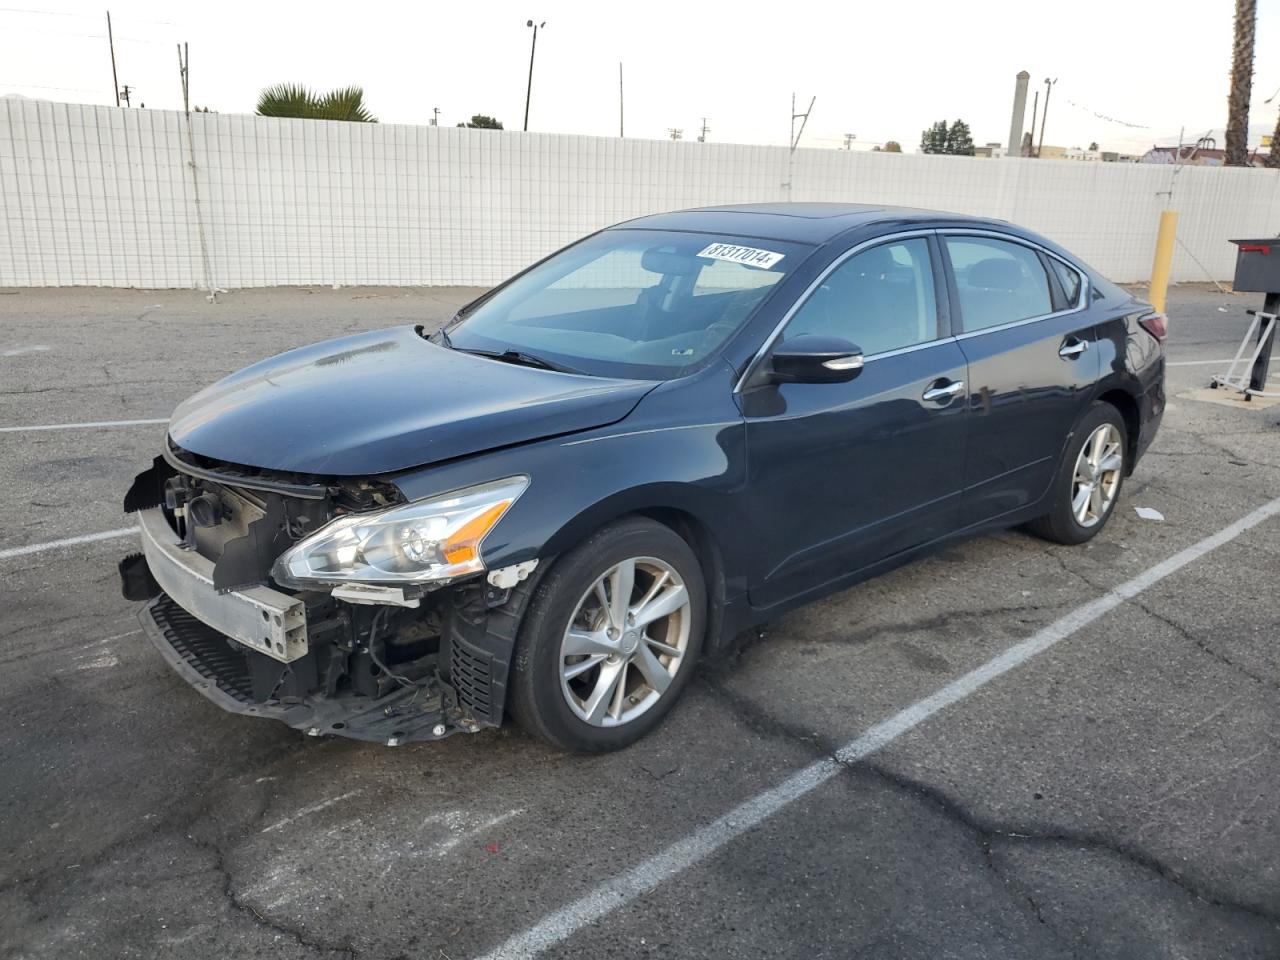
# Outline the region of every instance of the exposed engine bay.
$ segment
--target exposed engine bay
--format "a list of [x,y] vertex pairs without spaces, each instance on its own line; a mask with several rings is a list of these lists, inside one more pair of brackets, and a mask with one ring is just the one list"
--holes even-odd
[[[336,735],[397,744],[500,724],[507,662],[514,637],[491,629],[490,610],[524,605],[527,572],[500,571],[451,584],[386,588],[349,586],[300,590],[281,585],[272,575],[273,563],[291,546],[338,517],[399,504],[404,498],[393,484],[377,480],[336,480],[241,469],[197,457],[171,444],[136,481],[125,498],[125,511],[139,514],[144,550],[120,561],[123,592],[128,599],[149,601],[140,616],[145,630],[170,664],[203,694],[233,712],[277,718],[312,735]],[[519,618],[496,617],[500,624]]]

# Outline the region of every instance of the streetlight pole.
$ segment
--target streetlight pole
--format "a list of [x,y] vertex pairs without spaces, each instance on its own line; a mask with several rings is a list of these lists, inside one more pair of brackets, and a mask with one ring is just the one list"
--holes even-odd
[[1041,128],[1040,132],[1039,145],[1036,151],[1036,156],[1040,157],[1043,146],[1045,126],[1047,120],[1047,116],[1051,91],[1053,86],[1058,82],[1056,77],[1052,80],[1046,78],[1044,82],[1046,86],[1046,100],[1045,107],[1041,116]]
[[535,24],[531,19],[527,21],[527,26],[533,29],[529,71],[526,100],[526,105],[523,130],[527,133],[528,127],[528,122],[531,93],[534,59],[536,51],[536,41],[539,28],[545,28],[545,22]]

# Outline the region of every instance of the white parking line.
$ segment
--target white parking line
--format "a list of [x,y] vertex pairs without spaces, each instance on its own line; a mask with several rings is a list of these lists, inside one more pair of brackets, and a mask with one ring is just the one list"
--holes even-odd
[[1226,359],[1220,360],[1178,361],[1166,361],[1166,366],[1185,366],[1208,365],[1226,365],[1232,362],[1230,358]]
[[487,954],[481,960],[499,960],[535,956],[703,860],[789,804],[801,798],[836,776],[843,766],[869,756],[950,705],[962,701],[992,681],[1086,627],[1116,607],[1265,520],[1280,513],[1280,497],[1066,615],[982,665],[871,728],[836,752],[834,757],[817,760],[778,785],[754,797],[657,854],[604,882],[581,898],[556,911]]
[[84,422],[22,426],[8,426],[0,427],[0,433],[14,433],[67,430],[93,428],[113,428],[130,426],[167,424],[169,419],[134,419],[130,420]]
[[5,560],[57,549],[100,541],[123,538],[137,535],[138,527],[129,527],[73,537],[47,542],[0,550],[0,560]]

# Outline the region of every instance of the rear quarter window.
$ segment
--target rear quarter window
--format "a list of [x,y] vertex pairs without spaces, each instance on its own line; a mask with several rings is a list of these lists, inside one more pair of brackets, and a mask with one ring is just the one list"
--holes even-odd
[[1074,269],[1061,261],[1051,257],[1049,261],[1063,290],[1068,306],[1072,307],[1077,306],[1079,302],[1082,283],[1081,275]]

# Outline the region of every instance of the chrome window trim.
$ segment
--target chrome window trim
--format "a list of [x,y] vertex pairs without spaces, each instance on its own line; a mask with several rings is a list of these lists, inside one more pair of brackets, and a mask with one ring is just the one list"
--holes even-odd
[[[890,242],[907,239],[926,238],[937,233],[936,228],[929,227],[878,236],[864,241],[847,250],[837,258],[804,290],[779,321],[749,362],[734,386],[733,393],[739,393],[777,340],[782,331],[799,309],[805,304],[824,281],[847,260],[868,248]],[[898,355],[956,339],[949,337],[942,339],[936,339],[888,351],[864,355],[864,364],[873,360]]]
[[[802,307],[829,275],[851,257],[868,248],[882,243],[933,235],[939,238],[942,256],[946,257],[945,238],[949,236],[981,236],[1018,244],[1030,248],[1064,264],[1080,275],[1081,285],[1075,305],[1066,309],[972,331],[963,331],[950,336],[864,356],[864,363],[917,351],[941,344],[962,341],[986,334],[999,332],[1084,311],[1090,303],[1091,286],[1088,272],[1064,257],[1031,240],[998,230],[978,228],[935,228],[911,230],[872,238],[852,247],[830,264],[805,290],[787,311],[745,368],[735,385],[733,393],[739,393],[796,312]],[[953,327],[957,322],[954,303],[950,312]]]

